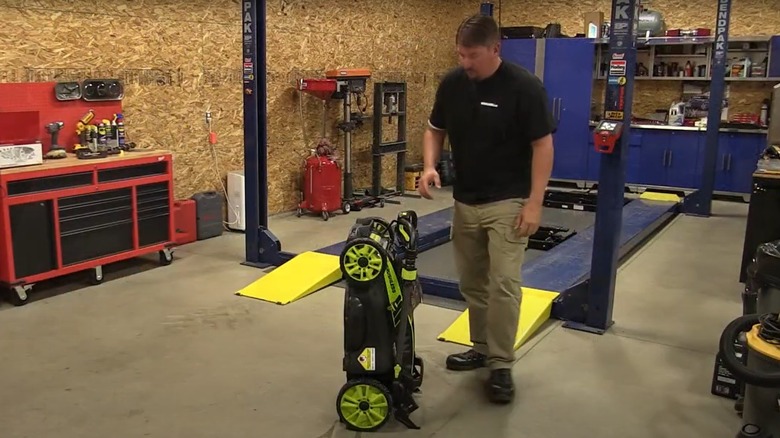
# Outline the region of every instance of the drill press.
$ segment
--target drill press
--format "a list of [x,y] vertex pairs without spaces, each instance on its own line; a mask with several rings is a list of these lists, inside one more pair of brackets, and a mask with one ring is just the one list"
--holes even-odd
[[45,158],[50,159],[59,159],[66,158],[67,156],[66,150],[58,144],[58,135],[64,124],[61,120],[57,122],[53,122],[46,125],[47,132],[51,135],[51,147],[49,151],[45,156]]

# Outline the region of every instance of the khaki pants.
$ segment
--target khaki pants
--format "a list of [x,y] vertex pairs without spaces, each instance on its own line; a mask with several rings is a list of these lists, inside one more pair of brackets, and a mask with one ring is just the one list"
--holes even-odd
[[521,286],[521,270],[528,241],[528,237],[519,237],[514,228],[514,223],[524,204],[523,199],[513,199],[473,206],[455,202],[452,235],[455,262],[460,278],[460,291],[468,305],[471,340],[476,351],[487,356],[489,366],[494,369],[511,367],[515,359],[515,343],[522,297]]

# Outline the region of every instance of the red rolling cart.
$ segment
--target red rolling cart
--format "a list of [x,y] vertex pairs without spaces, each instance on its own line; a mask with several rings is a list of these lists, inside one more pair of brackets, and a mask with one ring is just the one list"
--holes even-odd
[[0,283],[8,289],[9,300],[17,306],[27,303],[29,290],[36,282],[80,271],[89,271],[91,283],[96,284],[103,280],[102,265],[157,252],[163,265],[171,264],[174,237],[172,157],[168,151],[134,151],[101,159],[81,160],[70,154],[64,159],[46,161],[41,165],[0,170]]

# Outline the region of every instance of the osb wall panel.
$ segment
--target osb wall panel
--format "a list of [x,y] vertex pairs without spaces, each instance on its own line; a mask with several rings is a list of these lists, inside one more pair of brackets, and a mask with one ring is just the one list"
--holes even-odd
[[[442,17],[442,4],[417,1],[400,1],[391,7],[378,0],[364,1],[358,9],[352,0],[321,2],[287,0],[269,5],[268,71],[269,111],[268,117],[271,155],[269,159],[269,175],[273,175],[268,202],[282,210],[293,208],[298,197],[302,161],[323,135],[323,116],[325,120],[324,135],[334,147],[340,164],[344,165],[344,133],[336,127],[343,118],[343,105],[341,101],[330,101],[325,109],[320,99],[296,91],[296,81],[301,78],[322,77],[326,70],[338,68],[369,68],[372,72],[366,95],[352,100],[352,111],[364,114],[363,122],[352,132],[351,147],[353,185],[357,188],[369,187],[371,183],[373,128],[373,85],[380,81],[405,82],[407,87],[407,120],[406,139],[408,143],[407,163],[420,161],[422,136],[440,75],[454,64],[453,35],[462,16],[456,13],[431,21],[430,16]],[[382,158],[382,186],[391,187],[395,185],[396,159],[392,155]],[[382,122],[385,142],[395,135],[397,119],[390,124],[385,118]],[[469,12],[465,0],[447,3],[457,10]]]
[[[241,57],[241,3],[236,0],[192,0],[185,3],[168,0],[62,1],[51,0],[0,0],[0,41],[10,42],[0,54],[0,82],[78,80],[94,77],[117,77],[125,82],[124,110],[129,138],[143,148],[166,149],[175,154],[176,197],[185,197],[202,190],[220,190],[227,171],[243,168]],[[276,0],[268,3],[268,35],[267,72],[269,209],[273,213],[294,208],[297,201],[302,162],[321,135],[323,108],[321,100],[296,92],[296,81],[302,77],[322,77],[325,70],[337,68],[370,68],[374,76],[368,86],[367,119],[353,137],[353,170],[356,187],[370,185],[373,81],[407,81],[409,162],[419,159],[422,135],[439,76],[455,62],[451,38],[461,17],[477,9],[464,0],[441,2],[401,0],[391,7],[378,0],[356,2],[352,0]],[[343,117],[339,100],[328,104],[326,135],[343,157],[343,135],[334,125]],[[204,112],[210,109],[219,141],[215,148],[208,144]],[[395,159],[384,159],[383,184],[393,186]]]
[[[531,25],[543,27],[552,22],[561,24],[562,32],[570,36],[584,32],[583,15],[588,12],[602,11],[607,21],[611,16],[611,0],[560,0],[553,2],[537,2],[526,0],[502,1],[501,22],[502,26]],[[780,35],[780,3],[776,0],[733,0],[729,34],[733,36]],[[709,0],[648,0],[643,2],[646,8],[662,13],[667,28],[684,28],[703,27],[715,29],[716,2]],[[682,90],[682,82],[672,81],[640,81],[635,81],[634,114],[641,116],[653,112],[657,109],[667,109],[672,102],[679,100]],[[742,83],[730,83],[729,113],[749,112],[758,113],[762,100],[771,94],[771,84]],[[594,81],[593,104],[599,108],[603,107],[604,80]],[[500,13],[497,7],[496,16]]]
[[[126,87],[123,108],[128,138],[141,148],[173,151],[175,163],[175,196],[186,197],[198,191],[219,189],[226,171],[242,168],[241,117],[240,70],[240,17],[237,3],[193,1],[187,9],[171,2],[134,1],[130,2],[90,2],[79,0],[69,3],[51,0],[26,0],[0,3],[0,41],[7,42],[0,56],[0,82],[81,80],[91,78],[120,78]],[[214,113],[213,129],[219,133],[219,144],[213,149],[208,143],[204,113],[209,106]]]

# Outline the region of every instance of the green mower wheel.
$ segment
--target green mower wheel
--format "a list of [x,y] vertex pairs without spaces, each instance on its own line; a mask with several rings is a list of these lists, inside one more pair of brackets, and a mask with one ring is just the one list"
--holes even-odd
[[369,432],[378,430],[390,419],[392,411],[392,399],[389,390],[379,382],[372,379],[359,378],[348,381],[341,389],[337,397],[337,410],[340,421],[346,424],[348,429],[352,430]]
[[367,283],[375,280],[383,275],[387,264],[387,258],[384,249],[374,240],[367,238],[358,238],[348,242],[341,254],[340,259],[340,265],[342,272],[347,280],[356,283]]

